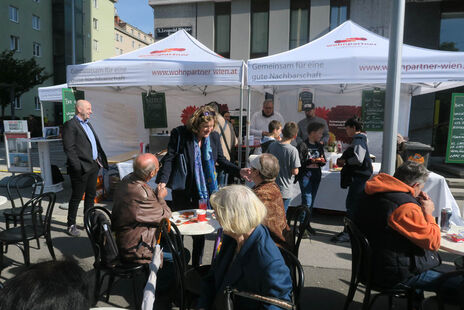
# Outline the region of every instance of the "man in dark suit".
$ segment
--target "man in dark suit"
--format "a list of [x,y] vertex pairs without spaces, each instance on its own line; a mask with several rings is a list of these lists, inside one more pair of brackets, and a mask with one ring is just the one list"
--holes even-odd
[[64,124],[63,131],[63,142],[64,150],[67,156],[68,173],[70,176],[72,188],[72,192],[69,204],[67,222],[67,233],[72,236],[80,236],[76,226],[76,219],[78,206],[84,193],[85,193],[84,212],[93,207],[96,194],[96,183],[99,170],[101,167],[108,168],[106,156],[101,146],[98,138],[94,130],[88,120],[92,114],[91,103],[85,100],[78,100],[76,103],[76,113],[75,117]]

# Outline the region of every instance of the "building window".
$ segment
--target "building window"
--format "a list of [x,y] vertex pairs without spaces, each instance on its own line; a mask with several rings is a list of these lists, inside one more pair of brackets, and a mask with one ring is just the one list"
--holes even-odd
[[231,2],[220,2],[215,4],[215,18],[214,23],[215,47],[214,45],[215,52],[223,56],[223,57],[230,58],[230,42],[231,8]]
[[19,21],[19,9],[13,6],[9,6],[9,18],[10,20],[18,23]]
[[251,31],[250,58],[262,57],[268,55],[268,46],[269,24],[269,0],[255,0],[251,2]]
[[93,6],[94,8],[98,8],[98,0],[93,0],[92,3],[93,1]]
[[123,37],[124,36],[120,35],[120,42],[123,42]]
[[122,49],[120,49],[120,55],[122,55],[124,53]]
[[141,44],[138,44],[138,48],[141,48],[142,47]]
[[93,40],[93,49],[96,51],[98,51],[98,40]]
[[115,35],[115,40],[118,41],[119,41],[119,36],[117,32]]
[[41,55],[41,44],[36,42],[33,42],[33,56],[35,56],[40,57]]
[[19,37],[15,36],[11,35],[13,36],[10,36],[10,50],[14,50],[19,51],[20,49],[20,41]]
[[344,22],[348,19],[349,19],[349,0],[331,0],[330,3],[330,30],[334,29],[335,28]]
[[98,19],[94,18],[93,19],[93,28],[96,30],[98,30]]
[[21,98],[19,97],[15,97],[13,102],[15,110],[16,109],[22,109],[21,102]]
[[305,44],[309,42],[309,34],[310,4],[310,0],[291,0],[290,21],[290,35],[289,48],[292,49],[300,46]]
[[460,12],[441,12],[440,35],[440,50],[457,51],[464,51],[464,34],[462,30],[464,26],[464,9]]
[[32,28],[36,30],[40,30],[40,17],[36,16],[37,15],[32,15]]
[[135,42],[136,41],[132,40],[132,48],[136,47],[135,46]]
[[33,0],[33,2],[39,3],[41,1],[39,0]]
[[34,98],[35,110],[40,110],[40,102],[38,97],[36,95]]

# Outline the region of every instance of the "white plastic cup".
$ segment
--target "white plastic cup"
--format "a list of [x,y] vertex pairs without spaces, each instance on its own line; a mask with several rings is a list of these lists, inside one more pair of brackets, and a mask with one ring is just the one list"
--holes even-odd
[[199,222],[202,221],[206,221],[206,210],[200,209],[198,209],[197,211],[196,209],[197,219]]

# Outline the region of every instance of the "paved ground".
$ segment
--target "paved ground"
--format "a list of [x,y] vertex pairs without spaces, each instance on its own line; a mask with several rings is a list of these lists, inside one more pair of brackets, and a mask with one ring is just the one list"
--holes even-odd
[[[350,278],[351,260],[351,251],[348,244],[336,245],[329,242],[330,237],[342,229],[342,215],[317,212],[314,216],[314,222],[313,226],[319,234],[311,240],[302,240],[299,259],[304,267],[305,275],[305,285],[301,298],[303,309],[342,309],[347,292]],[[58,259],[67,256],[75,258],[88,273],[89,279],[93,284],[93,255],[90,243],[84,231],[80,231],[82,236],[75,238],[70,237],[65,234],[67,211],[59,208],[66,205],[70,194],[70,186],[69,179],[65,175],[65,190],[57,194],[57,203],[53,214],[52,233],[53,243]],[[119,281],[115,286],[108,305],[100,300],[97,305],[101,307],[107,306],[128,307],[132,303],[132,290],[130,281]],[[2,282],[14,276],[18,273],[23,263],[21,251],[16,247],[10,246],[5,256],[5,266],[1,273],[0,280]],[[31,263],[47,260],[51,258],[43,239],[39,251],[35,242],[31,243]],[[453,269],[452,262],[457,256],[442,252],[444,271]],[[205,263],[209,263],[214,242],[212,238],[206,244]],[[356,295],[350,309],[361,309],[362,289]],[[387,303],[385,299],[379,299],[374,309],[387,309]],[[3,156],[4,152],[0,148],[0,170],[5,169]],[[400,300],[394,307],[396,309],[405,308],[405,302]],[[191,238],[185,238],[185,246],[191,250]],[[82,225],[82,208],[79,208],[78,225]],[[0,215],[0,230],[5,227],[4,218]],[[0,180],[11,175],[6,172],[0,172]],[[52,162],[54,156],[62,157],[59,151],[52,152]],[[428,303],[427,309],[435,309],[435,303]],[[10,207],[8,203],[0,206],[0,210]],[[0,195],[5,195],[5,188],[0,188]],[[111,201],[101,204],[111,208]],[[56,162],[60,162],[58,157]]]

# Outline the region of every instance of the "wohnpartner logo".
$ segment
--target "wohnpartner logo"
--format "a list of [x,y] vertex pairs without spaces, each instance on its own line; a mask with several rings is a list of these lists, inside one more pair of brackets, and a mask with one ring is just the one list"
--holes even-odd
[[159,50],[151,51],[150,54],[159,54],[163,53],[178,52],[182,52],[186,50],[185,48],[167,48],[163,50]]
[[337,40],[335,40],[333,44],[328,44],[327,47],[347,47],[366,46],[372,46],[377,44],[374,42],[368,42],[367,43],[368,39],[364,37],[350,37],[348,38]]
[[[430,64],[402,64],[402,72],[415,71],[428,71],[457,70],[464,70],[464,64],[460,63],[432,63]],[[388,71],[388,65],[369,65],[359,65],[359,71]]]

